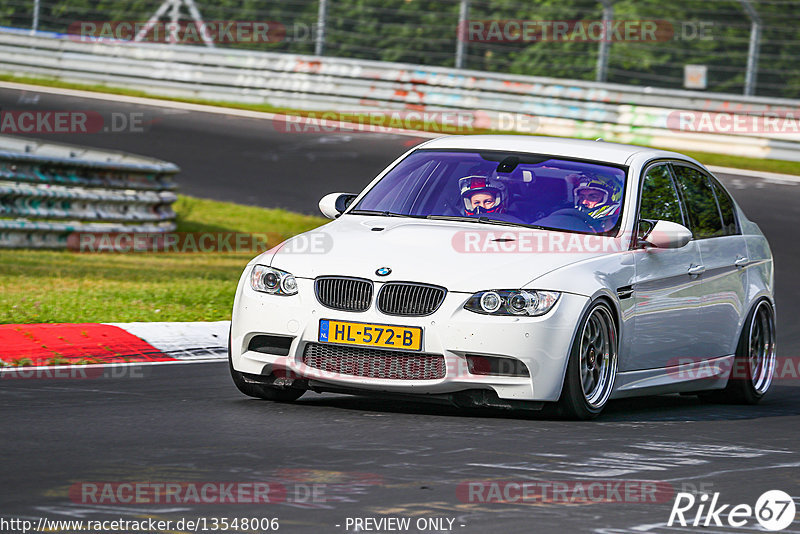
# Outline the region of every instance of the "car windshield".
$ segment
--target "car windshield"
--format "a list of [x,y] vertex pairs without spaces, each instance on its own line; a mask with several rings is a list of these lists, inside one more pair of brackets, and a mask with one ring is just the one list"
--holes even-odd
[[372,187],[349,213],[365,215],[400,216],[436,219],[460,220],[508,225],[530,226],[570,232],[609,234],[615,230],[620,216],[626,176],[624,168],[540,155],[503,152],[481,152],[418,150],[405,158]]

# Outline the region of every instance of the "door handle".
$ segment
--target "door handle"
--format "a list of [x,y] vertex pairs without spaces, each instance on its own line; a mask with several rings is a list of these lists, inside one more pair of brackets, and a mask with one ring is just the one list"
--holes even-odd
[[735,266],[740,268],[746,266],[749,262],[749,258],[740,256],[735,260],[734,264]]
[[688,270],[688,274],[691,275],[695,275],[699,276],[705,272],[705,267],[702,265],[691,265]]

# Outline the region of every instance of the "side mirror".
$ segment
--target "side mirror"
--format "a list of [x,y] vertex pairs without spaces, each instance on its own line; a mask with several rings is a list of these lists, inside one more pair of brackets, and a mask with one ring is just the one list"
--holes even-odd
[[319,208],[322,214],[328,218],[333,219],[338,218],[347,208],[357,196],[357,194],[347,193],[332,193],[323,197],[319,202]]
[[681,224],[663,220],[656,221],[640,221],[640,228],[645,227],[645,232],[639,239],[639,244],[646,247],[650,246],[658,248],[680,248],[686,245],[693,237],[691,231]]

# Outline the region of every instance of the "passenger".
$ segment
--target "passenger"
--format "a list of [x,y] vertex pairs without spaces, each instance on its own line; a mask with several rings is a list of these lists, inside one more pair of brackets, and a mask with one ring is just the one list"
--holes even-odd
[[607,182],[599,178],[582,175],[579,185],[574,190],[574,196],[575,208],[591,217],[595,219],[605,219],[605,218],[618,215],[621,207],[620,201],[621,194],[618,188],[613,184]]

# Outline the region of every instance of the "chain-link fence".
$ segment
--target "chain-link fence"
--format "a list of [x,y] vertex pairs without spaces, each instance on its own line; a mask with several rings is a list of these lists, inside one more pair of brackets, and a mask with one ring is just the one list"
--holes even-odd
[[[381,60],[499,72],[681,89],[687,80],[686,65],[697,65],[692,76],[693,86],[711,91],[800,98],[800,0],[679,0],[669,3],[652,0],[305,0],[215,0],[141,0],[119,1],[70,0],[0,0],[0,25],[76,34],[83,37],[132,38],[161,7],[161,22],[177,21],[182,29],[171,34],[177,42],[204,45],[194,30],[192,6],[212,30],[209,34],[216,45],[294,53]],[[152,25],[140,38],[146,41],[163,39]],[[261,30],[252,27],[253,22],[263,23]]]

